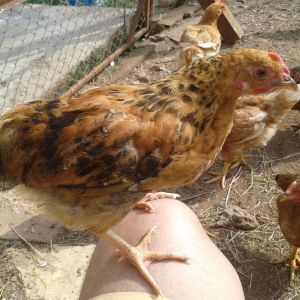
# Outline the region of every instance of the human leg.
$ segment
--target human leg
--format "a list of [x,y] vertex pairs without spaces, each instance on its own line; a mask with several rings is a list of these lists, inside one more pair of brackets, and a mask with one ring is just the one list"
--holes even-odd
[[[171,261],[155,262],[149,266],[149,271],[155,280],[165,296],[175,300],[180,299],[195,300],[203,299],[207,300],[244,299],[242,288],[237,274],[229,262],[208,237],[195,214],[185,205],[176,200],[163,199],[151,202],[156,212],[151,214],[138,210],[131,211],[118,226],[114,227],[114,231],[131,244],[137,244],[145,232],[154,226],[158,226],[157,232],[153,234],[149,249],[159,251],[173,252],[187,256],[191,259],[186,263]],[[153,291],[135,269],[124,259],[117,256],[114,249],[100,239],[90,263],[82,289],[80,300],[86,300],[101,294],[116,292],[142,292],[153,293]]]

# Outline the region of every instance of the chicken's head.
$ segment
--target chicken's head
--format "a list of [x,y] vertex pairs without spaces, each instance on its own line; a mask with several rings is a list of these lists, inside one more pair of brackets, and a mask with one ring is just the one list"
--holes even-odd
[[223,0],[221,0],[212,4],[205,9],[205,12],[202,19],[200,23],[204,24],[211,23],[214,21],[218,21],[217,20],[221,14],[225,11],[225,4]]
[[293,182],[297,179],[300,179],[300,175],[299,174],[287,173],[285,174],[278,174],[275,176],[275,180],[276,180],[278,186],[285,192],[291,184]]
[[295,201],[300,201],[300,179],[293,181],[286,191],[285,192],[286,195],[291,199]]
[[229,52],[225,60],[226,62],[226,66],[224,66],[224,72],[223,76],[227,78],[234,78],[234,86],[236,90],[240,91],[240,94],[259,94],[268,93],[272,91],[285,89],[297,91],[298,89],[296,82],[292,78],[289,70],[279,55],[265,51],[252,49],[243,49],[235,51]]

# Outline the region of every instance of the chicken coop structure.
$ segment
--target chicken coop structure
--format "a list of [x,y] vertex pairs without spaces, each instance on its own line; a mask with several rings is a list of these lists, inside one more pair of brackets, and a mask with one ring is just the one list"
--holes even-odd
[[124,51],[133,43],[148,31],[150,14],[152,5],[151,0],[15,0],[0,0],[0,115],[11,109],[14,105],[42,98],[51,98],[63,95],[70,96],[76,92],[87,82],[108,66]]

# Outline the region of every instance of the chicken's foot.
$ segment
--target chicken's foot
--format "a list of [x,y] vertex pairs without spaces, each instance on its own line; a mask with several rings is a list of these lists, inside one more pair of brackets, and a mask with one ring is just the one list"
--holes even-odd
[[111,230],[109,230],[105,233],[101,234],[102,238],[115,247],[119,249],[120,253],[128,259],[135,267],[144,278],[150,285],[154,289],[155,293],[162,296],[162,293],[154,279],[148,271],[147,268],[153,261],[168,260],[176,260],[186,262],[189,258],[185,256],[181,255],[177,255],[172,253],[167,253],[155,251],[151,251],[147,249],[149,244],[151,241],[151,237],[153,233],[157,227],[156,226],[149,230],[145,235],[138,244],[137,246],[133,246],[129,244],[115,233]]
[[235,162],[231,167],[231,168],[240,167],[238,166],[243,166],[249,169],[249,171],[252,171],[252,169],[251,165],[247,163],[243,155],[243,154],[239,157],[238,161]]
[[300,134],[300,126],[298,125],[291,125],[295,131],[296,132],[292,135],[295,136],[299,136]]
[[300,259],[298,255],[298,247],[294,247],[290,255],[286,258],[281,260],[271,262],[274,264],[282,264],[289,263],[291,271],[290,274],[291,280],[294,280],[295,276],[295,272],[297,268],[300,264]]
[[175,193],[159,192],[155,192],[157,193],[150,193],[146,194],[144,198],[143,198],[136,204],[134,208],[145,210],[146,212],[153,213],[155,212],[155,210],[151,204],[148,202],[160,199],[166,199],[164,198],[171,199],[176,199],[180,197],[180,195]]
[[212,183],[220,180],[221,182],[221,188],[224,189],[225,187],[225,182],[227,174],[229,170],[232,166],[232,163],[230,162],[225,162],[223,168],[222,172],[208,172],[213,175],[215,176],[211,179],[204,182],[207,183]]
[[229,170],[236,167],[241,166],[241,165],[244,166],[252,171],[252,167],[246,162],[243,155],[241,155],[238,161],[234,162],[224,162],[224,164],[222,172],[213,172],[211,171],[207,172],[215,176],[211,179],[204,182],[207,183],[212,183],[220,180],[221,182],[221,188],[224,189],[225,187],[225,181]]

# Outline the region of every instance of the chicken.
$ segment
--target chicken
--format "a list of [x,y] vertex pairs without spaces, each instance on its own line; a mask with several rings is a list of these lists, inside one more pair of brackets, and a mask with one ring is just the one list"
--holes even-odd
[[[300,84],[300,68],[299,66],[297,67],[291,68],[291,76],[296,82],[296,83]],[[295,124],[291,126],[295,129],[296,132],[295,135],[300,135],[300,126],[299,124]],[[296,103],[292,109],[300,112],[300,101]]]
[[221,44],[221,36],[217,27],[217,21],[219,17],[223,12],[225,10],[225,6],[223,0],[219,0],[218,2],[212,4],[206,8],[204,14],[199,23],[200,24],[187,26],[182,35],[180,41],[181,48],[179,54],[179,66],[181,67],[192,62],[195,58],[197,59],[201,58],[205,56],[213,56],[219,53],[220,48]]
[[[290,69],[291,73],[291,77],[296,81],[296,83],[300,84],[300,67],[295,67]],[[300,111],[300,102],[297,102],[293,108],[293,110],[297,110]]]
[[293,182],[299,179],[300,179],[300,175],[298,174],[292,173],[289,173],[285,174],[279,174],[275,176],[275,179],[277,183],[278,187],[280,187],[281,188],[283,192],[285,192]]
[[277,199],[278,219],[281,230],[286,240],[294,247],[289,257],[285,259],[274,262],[277,263],[284,263],[289,262],[291,270],[291,280],[293,280],[295,276],[296,267],[300,265],[300,259],[298,255],[298,249],[300,246],[300,174],[281,174],[276,176],[276,180],[278,184],[284,191]]
[[277,132],[277,126],[288,112],[300,99],[300,84],[297,92],[291,91],[275,91],[275,92],[263,95],[251,95],[240,97],[237,101],[233,119],[233,127],[224,144],[220,153],[221,158],[224,162],[224,166],[222,172],[212,179],[207,181],[207,184],[221,179],[221,187],[224,188],[226,176],[230,168],[242,165],[250,167],[246,162],[244,158],[244,152],[251,149],[266,146],[267,144]]
[[299,67],[294,67],[290,69],[291,77],[298,83],[300,83],[300,67],[298,66]]
[[196,60],[202,59],[204,57],[204,53],[205,53],[200,47],[194,46],[185,46],[185,47],[180,49],[178,60],[179,63],[179,67],[181,67],[190,63]]
[[21,105],[0,118],[0,179],[4,186],[22,184],[32,193],[31,201],[40,201],[47,212],[71,229],[80,230],[90,230],[104,239],[119,250],[137,269],[158,294],[162,294],[159,288],[145,266],[145,261],[172,259],[186,261],[187,257],[180,255],[153,252],[145,249],[151,237],[152,229],[137,247],[130,245],[114,233],[110,228],[119,222],[138,202],[147,192],[187,185],[195,181],[213,162],[231,128],[232,118],[236,99],[243,94],[258,93],[263,89],[295,89],[295,82],[289,77],[289,71],[279,56],[273,53],[251,49],[243,49],[204,59],[182,68],[167,78],[152,84],[135,86],[129,85],[124,86],[116,85],[94,89],[74,99],[63,98],[50,101],[41,100]]

